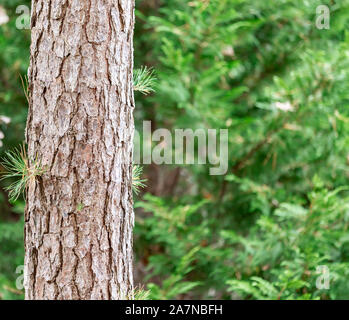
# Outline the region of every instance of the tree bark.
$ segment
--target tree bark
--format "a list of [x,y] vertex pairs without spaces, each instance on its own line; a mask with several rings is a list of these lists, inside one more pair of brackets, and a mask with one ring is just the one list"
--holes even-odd
[[33,0],[31,22],[32,38],[30,67],[28,73],[30,99],[26,135],[29,159],[40,161],[46,172],[28,186],[25,219],[25,261],[26,299],[126,299],[132,297],[133,285],[132,258],[132,233],[134,222],[132,191],[132,158],[134,125],[133,120],[134,99],[133,94],[133,52],[134,0]]

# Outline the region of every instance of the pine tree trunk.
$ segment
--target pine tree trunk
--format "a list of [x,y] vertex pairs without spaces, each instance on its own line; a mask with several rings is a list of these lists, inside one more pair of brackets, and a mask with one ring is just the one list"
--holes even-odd
[[132,192],[133,109],[134,105],[132,76],[133,60],[134,0],[32,0],[32,32],[31,61],[28,74],[30,101],[26,135],[29,157],[41,162],[46,172],[28,185],[25,221],[25,245],[26,299],[124,299],[130,297],[133,287],[132,262],[132,231],[134,223]]

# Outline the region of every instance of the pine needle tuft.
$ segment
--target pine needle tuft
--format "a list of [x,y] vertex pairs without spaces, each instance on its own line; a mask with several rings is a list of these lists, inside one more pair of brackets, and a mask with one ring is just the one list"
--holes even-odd
[[25,190],[29,183],[34,181],[36,177],[42,175],[45,171],[42,167],[40,162],[36,159],[33,159],[33,161],[29,161],[27,154],[26,149],[23,144],[21,147],[5,152],[5,156],[0,162],[5,171],[1,172],[1,176],[0,180],[9,179],[16,179],[16,181],[5,187],[5,191],[9,191],[9,200],[14,203]]
[[154,75],[154,70],[145,66],[144,66],[139,69],[135,69],[134,72],[133,80],[134,84],[134,90],[140,92],[145,95],[150,94],[150,93],[155,91],[154,88],[156,79]]
[[133,175],[132,180],[133,178],[132,184],[132,188],[135,194],[138,195],[141,189],[146,187],[145,182],[148,180],[144,179],[141,179],[142,173],[143,173],[143,169],[142,167],[138,165],[134,165],[133,168]]

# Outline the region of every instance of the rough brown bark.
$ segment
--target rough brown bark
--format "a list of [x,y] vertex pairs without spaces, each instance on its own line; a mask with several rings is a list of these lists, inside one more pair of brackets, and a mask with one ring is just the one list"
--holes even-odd
[[45,173],[28,186],[25,220],[25,247],[26,299],[124,299],[129,297],[133,288],[132,261],[132,231],[134,223],[132,192],[133,109],[134,105],[132,76],[133,56],[134,0],[32,0],[32,34],[31,59],[28,73],[30,101],[26,135],[28,146],[28,154],[31,159],[37,157],[46,169]]

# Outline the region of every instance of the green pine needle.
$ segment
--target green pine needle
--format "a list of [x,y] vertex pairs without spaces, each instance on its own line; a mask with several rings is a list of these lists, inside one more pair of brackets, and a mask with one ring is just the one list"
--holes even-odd
[[135,194],[138,195],[140,191],[140,189],[144,188],[147,186],[143,183],[147,181],[146,179],[141,179],[142,173],[143,173],[143,169],[142,167],[138,165],[134,165],[133,168],[133,175],[132,188]]
[[134,84],[134,90],[140,92],[145,95],[150,94],[150,93],[155,91],[154,88],[156,79],[154,75],[154,70],[151,69],[145,66],[139,69],[135,69],[134,72],[133,80]]
[[149,300],[150,292],[150,291],[145,290],[142,288],[138,289],[136,289],[134,293],[134,299],[132,300]]
[[27,76],[22,77],[22,75],[19,75],[21,80],[23,91],[25,95],[26,99],[29,105],[30,102],[29,97],[29,87],[28,80]]
[[138,286],[139,287],[135,288],[127,295],[126,300],[149,300],[149,297],[151,292],[147,290],[144,289],[142,285],[142,287]]
[[19,148],[5,152],[5,156],[0,162],[5,171],[1,172],[1,177],[0,181],[6,179],[17,179],[4,189],[9,192],[9,200],[14,203],[25,190],[29,183],[35,179],[35,177],[42,175],[45,171],[42,167],[40,162],[38,162],[36,158],[34,161],[29,161],[27,155],[26,150],[24,145]]

